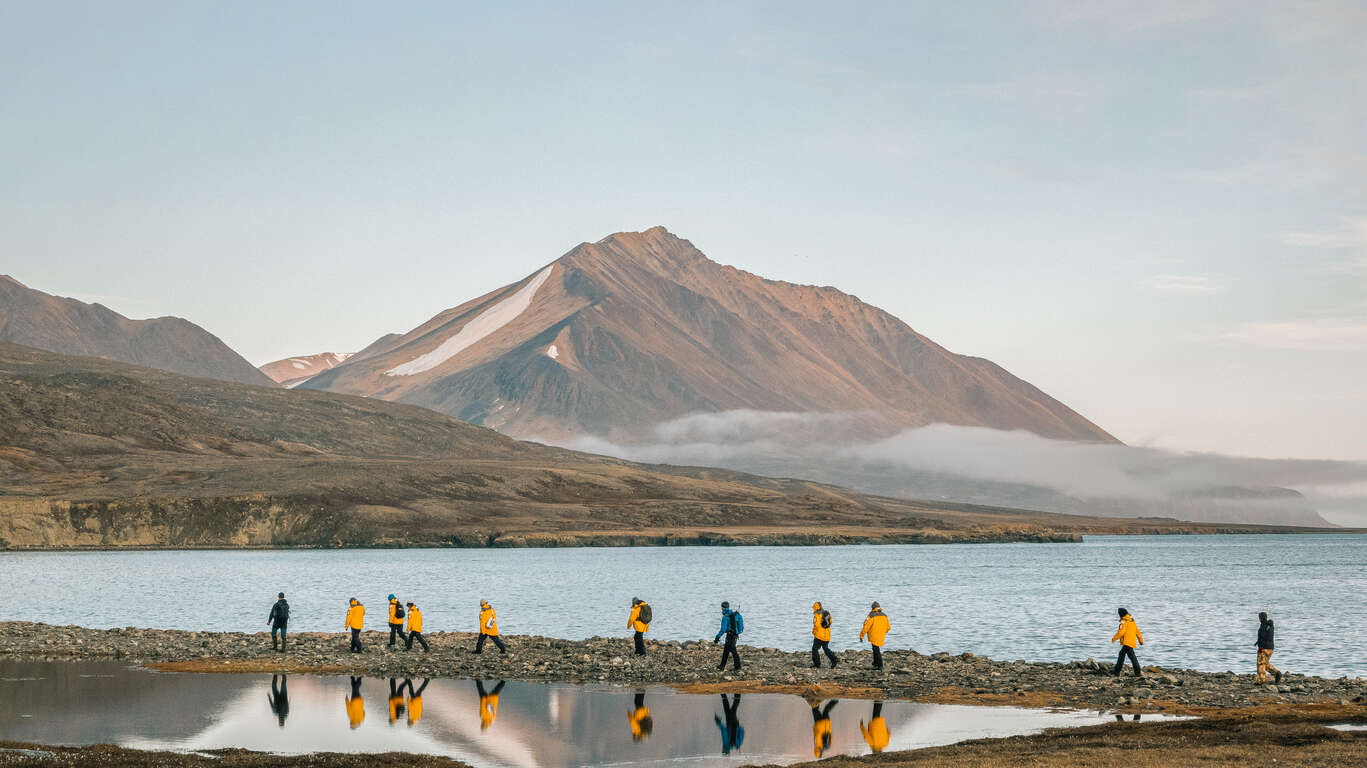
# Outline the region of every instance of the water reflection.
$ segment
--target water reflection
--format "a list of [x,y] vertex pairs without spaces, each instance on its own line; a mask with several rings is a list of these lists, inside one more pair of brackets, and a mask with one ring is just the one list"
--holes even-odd
[[[158,674],[117,665],[0,661],[0,739],[52,744],[113,743],[137,749],[207,750],[233,747],[287,754],[330,752],[376,753],[397,751],[446,756],[477,767],[572,768],[601,765],[658,766],[683,760],[700,767],[790,763],[824,757],[944,744],[966,739],[1033,732],[1044,728],[1094,724],[1111,720],[1111,714],[873,702],[808,700],[793,695],[745,694],[745,728],[740,721],[741,694],[683,694],[668,688],[629,689],[512,682],[264,675]],[[385,706],[388,717],[366,718],[366,698],[372,707]],[[337,716],[336,701],[343,700],[347,722]],[[630,727],[621,728],[624,711]]]

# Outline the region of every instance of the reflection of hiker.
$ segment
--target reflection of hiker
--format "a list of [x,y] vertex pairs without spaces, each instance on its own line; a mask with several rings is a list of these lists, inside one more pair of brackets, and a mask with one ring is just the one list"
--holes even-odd
[[402,693],[403,686],[407,686],[409,693],[407,704],[408,717],[407,722],[408,726],[413,726],[421,719],[423,712],[423,700],[422,695],[430,680],[425,678],[423,683],[415,690],[411,679],[406,679],[399,689]]
[[402,692],[402,686],[395,687],[397,682],[396,678],[390,677],[389,682],[390,692],[388,700],[389,723],[391,726],[397,721],[398,717],[404,713],[405,709],[404,698]]
[[390,632],[388,645],[393,648],[398,640],[408,642],[404,630],[405,611],[399,599],[393,594],[388,594],[388,624]]
[[407,605],[407,636],[405,648],[411,650],[415,640],[420,643],[425,653],[431,649],[422,634],[423,622],[421,611],[410,601]]
[[364,702],[360,690],[362,678],[353,676],[350,680],[351,684],[351,694],[345,700],[346,709],[351,729],[356,729],[362,723],[365,718]]
[[882,713],[883,701],[874,701],[870,722],[866,725],[862,719],[859,724],[861,733],[873,753],[880,753],[887,747],[890,741],[890,733]]
[[497,715],[499,695],[505,684],[505,681],[500,680],[491,692],[487,692],[481,680],[475,680],[479,700],[479,709],[482,731],[487,730],[493,723]]
[[873,602],[869,613],[861,629],[859,637],[861,641],[867,636],[871,644],[873,657],[872,668],[879,669],[883,668],[882,649],[885,642],[886,636],[890,629],[890,620],[883,612],[878,602]]
[[486,600],[481,600],[480,606],[481,610],[479,616],[479,635],[474,653],[482,653],[486,640],[491,640],[501,653],[506,653],[506,648],[500,637],[494,608]]
[[634,630],[634,654],[639,655],[645,655],[644,635],[648,630],[649,624],[653,617],[653,613],[649,604],[637,598],[633,598],[627,626]]
[[1120,620],[1119,626],[1111,642],[1121,641],[1121,647],[1117,661],[1113,669],[1113,675],[1119,677],[1127,656],[1132,666],[1134,675],[1139,678],[1143,675],[1135,653],[1136,644],[1142,646],[1145,642],[1133,618],[1124,607],[1118,609]]
[[832,617],[830,612],[824,609],[820,602],[814,602],[813,607],[813,624],[812,667],[817,669],[821,666],[819,652],[823,650],[830,663],[831,668],[835,668],[839,661],[829,647],[831,636]]
[[1265,611],[1258,614],[1260,624],[1255,645],[1257,650],[1257,663],[1256,684],[1263,684],[1269,671],[1274,675],[1274,683],[1281,683],[1282,673],[1269,663],[1274,651],[1274,624]]
[[720,694],[724,712],[725,722],[714,714],[714,720],[720,732],[723,755],[728,755],[734,749],[739,749],[743,744],[745,732],[738,720],[738,710],[742,695],[737,692],[734,696],[734,703],[728,703],[727,693]]
[[347,612],[345,627],[351,632],[350,652],[357,653],[361,652],[360,634],[363,628],[365,608],[356,598],[352,597],[349,602],[349,608]]
[[289,705],[287,685],[287,675],[272,675],[271,690],[268,699],[272,712],[277,716],[279,727],[284,728],[289,711]]
[[721,605],[722,615],[719,631],[714,638],[714,645],[725,636],[725,645],[718,669],[724,670],[729,655],[734,661],[733,671],[740,671],[741,663],[736,646],[737,639],[743,631],[743,619],[739,611],[731,611],[728,601],[723,601]]
[[820,700],[809,700],[813,719],[813,742],[814,756],[819,759],[823,756],[825,750],[831,746],[832,740],[832,727],[830,717],[830,712],[839,701],[833,699],[827,703],[824,709],[820,708]]
[[644,699],[645,694],[642,690],[635,693],[633,704],[633,709],[628,711],[628,719],[633,741],[640,742],[645,740],[651,735],[653,728],[653,720],[650,709],[646,707]]
[[272,606],[267,622],[271,629],[271,633],[273,650],[285,651],[286,630],[290,612],[290,608],[283,592],[279,592],[277,601]]

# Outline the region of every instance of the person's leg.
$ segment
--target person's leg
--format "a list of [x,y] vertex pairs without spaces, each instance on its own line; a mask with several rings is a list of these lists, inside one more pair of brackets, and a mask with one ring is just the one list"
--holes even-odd
[[634,652],[638,655],[645,655],[644,636],[642,632],[639,631],[635,632],[633,637],[634,641]]
[[1282,678],[1282,672],[1270,663],[1270,660],[1274,652],[1273,650],[1269,649],[1267,651],[1267,667],[1274,677],[1274,683],[1280,683]]
[[731,634],[727,639],[726,644],[733,660],[733,669],[738,672],[741,667],[741,660],[738,653],[737,642],[737,636]]
[[422,647],[424,652],[430,652],[430,647],[423,636],[420,632],[418,633],[413,633],[417,635],[418,640]]
[[883,667],[883,662],[881,646],[875,646],[872,646],[873,664],[873,668],[880,669]]
[[1256,677],[1255,682],[1260,685],[1264,683],[1267,675],[1268,659],[1268,655],[1266,649],[1258,648],[1256,658]]
[[278,650],[278,638],[277,634],[279,630],[277,626],[272,625],[271,629],[271,633],[272,645],[273,650]]
[[1135,677],[1142,677],[1142,672],[1134,648],[1127,647],[1128,654]]
[[351,631],[351,637],[350,652],[361,652],[362,648],[360,641],[360,630],[353,628]]
[[811,665],[814,668],[820,668],[820,660],[819,651],[822,644],[819,639],[814,638],[811,653],[812,662]]
[[506,653],[506,647],[502,640],[500,636],[496,635],[492,635],[491,638],[493,642],[498,649],[501,654]]
[[488,635],[481,633],[478,638],[474,652],[477,654],[482,653]]
[[1121,645],[1119,653],[1116,662],[1113,668],[1113,676],[1119,676],[1123,668],[1124,663],[1126,659],[1126,646]]
[[282,653],[286,650],[287,640],[287,625],[282,624],[280,628],[280,649]]
[[875,701],[873,705],[872,713],[871,718],[874,719],[881,717],[883,702],[881,701]]
[[838,658],[831,650],[829,646],[829,641],[822,641],[822,647],[825,654],[829,661],[832,668],[835,668],[838,663]]

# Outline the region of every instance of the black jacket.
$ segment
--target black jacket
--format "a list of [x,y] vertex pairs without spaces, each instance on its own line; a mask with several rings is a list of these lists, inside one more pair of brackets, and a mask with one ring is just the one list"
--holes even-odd
[[268,620],[273,626],[286,626],[288,622],[290,610],[286,600],[280,598],[273,606],[269,615]]
[[1261,622],[1258,632],[1256,646],[1258,649],[1274,650],[1274,626],[1271,618]]

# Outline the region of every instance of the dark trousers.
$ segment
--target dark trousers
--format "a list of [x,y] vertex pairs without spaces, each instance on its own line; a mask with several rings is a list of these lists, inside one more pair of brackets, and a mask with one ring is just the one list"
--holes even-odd
[[814,638],[812,648],[812,667],[820,667],[820,657],[819,652],[823,650],[833,669],[838,662],[836,656],[829,647],[829,642]]
[[492,641],[498,648],[501,653],[506,653],[506,648],[499,636],[481,633],[476,643],[475,653],[482,653],[486,640]]
[[645,655],[644,633],[639,631],[635,632],[633,637],[634,641],[634,652],[638,655]]
[[362,651],[362,647],[360,641],[360,636],[361,630],[353,628],[351,631],[350,651],[358,653]]
[[883,660],[881,646],[873,645],[872,650],[873,660],[872,667],[876,669],[881,669],[883,666]]
[[1141,676],[1142,672],[1133,648],[1122,644],[1116,664],[1113,670],[1113,675],[1119,676],[1123,668],[1127,655],[1131,663],[1133,670],[1135,676]]
[[423,637],[421,632],[416,631],[408,632],[405,647],[411,651],[415,640],[420,643],[425,652],[430,650],[429,646]]
[[401,623],[391,623],[388,625],[390,630],[389,641],[389,646],[393,647],[396,643],[396,639],[406,641],[406,635],[403,629],[403,624]]
[[281,650],[284,649],[286,638],[286,624],[273,624],[271,628],[271,634],[273,647],[275,647],[277,640],[277,632],[278,634],[278,640]]
[[725,668],[727,662],[728,656],[732,658],[734,662],[734,670],[739,671],[741,667],[741,662],[736,647],[737,635],[732,632],[726,632],[723,653],[718,668],[719,670]]

